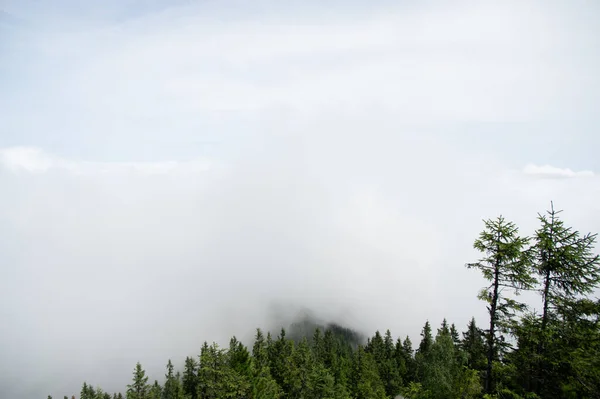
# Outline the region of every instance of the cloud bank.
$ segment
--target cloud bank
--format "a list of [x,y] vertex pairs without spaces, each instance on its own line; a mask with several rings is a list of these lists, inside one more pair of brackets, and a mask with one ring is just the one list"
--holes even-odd
[[[38,152],[33,159],[54,159],[53,164],[72,167],[14,169],[0,168],[0,180],[7,194],[1,200],[3,258],[10,267],[2,268],[4,339],[1,350],[11,362],[2,364],[6,379],[31,388],[31,392],[73,392],[85,378],[109,389],[122,389],[133,363],[143,361],[153,378],[159,378],[167,358],[181,362],[184,356],[197,352],[203,340],[225,342],[232,333],[247,339],[254,327],[269,325],[275,308],[280,321],[288,319],[302,306],[314,310],[319,317],[343,321],[366,333],[390,327],[395,334],[416,336],[425,318],[437,322],[445,316],[463,326],[472,314],[482,318],[484,311],[474,298],[482,279],[462,266],[477,255],[470,248],[484,218],[503,213],[529,230],[535,225],[535,212],[543,210],[550,198],[568,210],[569,219],[578,227],[599,231],[600,220],[593,217],[600,187],[596,180],[539,181],[534,188],[524,175],[480,165],[475,173],[470,162],[456,162],[454,153],[411,140],[397,143],[389,149],[355,143],[338,154],[334,167],[328,155],[334,146],[321,154],[311,150],[305,159],[292,149],[272,144],[278,158],[241,160],[222,168],[193,168],[184,173],[176,168],[150,174],[143,168],[116,168],[109,165],[96,165],[93,173],[76,173],[88,165]],[[36,379],[26,374],[34,362]],[[24,151],[5,148],[3,154]],[[589,201],[577,196],[588,191]],[[434,160],[445,167],[431,167]]]
[[[226,342],[233,333],[247,340],[253,328],[291,318],[299,308],[311,308],[318,318],[338,320],[366,333],[389,327],[394,335],[411,335],[415,342],[426,318],[437,324],[444,316],[462,328],[473,315],[482,320],[486,309],[475,298],[483,279],[463,266],[478,256],[470,247],[483,225],[480,219],[504,215],[530,234],[536,226],[535,216],[553,200],[568,222],[581,231],[600,232],[600,186],[597,171],[599,78],[597,12],[554,3],[436,4],[402,8],[379,2],[371,8],[348,3],[329,8],[309,2],[280,6],[266,2],[262,11],[210,2],[178,4],[165,8],[154,3],[104,2],[102,7],[74,8],[63,0],[55,4],[11,2],[0,19],[0,283],[0,397],[23,398],[77,393],[84,379],[107,390],[123,390],[135,362],[141,361],[152,378],[160,379],[169,356],[180,366],[185,356],[198,353],[203,340]],[[589,178],[530,178],[539,175]],[[536,165],[567,165],[570,170]]]

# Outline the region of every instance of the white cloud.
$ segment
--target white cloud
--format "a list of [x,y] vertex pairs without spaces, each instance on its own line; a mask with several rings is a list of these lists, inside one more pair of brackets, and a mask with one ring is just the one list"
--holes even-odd
[[542,178],[555,179],[581,177],[594,177],[595,175],[593,171],[583,170],[585,171],[574,171],[568,168],[561,168],[555,167],[548,165],[544,165],[540,166],[533,164],[529,164],[524,167],[523,172],[524,174]]
[[56,165],[56,160],[43,153],[42,149],[25,147],[17,147],[13,148],[6,148],[0,149],[0,160],[5,167],[13,171],[22,170],[35,173],[44,172]]
[[127,172],[152,175],[153,174],[182,173],[195,173],[207,171],[212,166],[209,159],[198,159],[190,161],[134,162],[96,162],[82,161],[78,162],[58,157],[45,153],[42,149],[29,147],[11,147],[9,148],[0,148],[0,162],[8,169],[14,172],[23,171],[34,173],[44,173],[53,170],[64,170],[76,175],[101,174],[115,174]]
[[[530,234],[537,214],[553,200],[572,224],[583,231],[600,231],[600,187],[597,179],[528,179],[528,175],[577,176],[589,174],[532,165],[514,172],[513,148],[525,148],[515,133],[500,144],[505,126],[526,129],[536,121],[568,121],[595,110],[598,61],[591,55],[596,35],[585,35],[579,22],[557,17],[550,5],[508,1],[494,4],[379,9],[372,12],[292,12],[224,18],[234,12],[221,5],[218,12],[189,5],[109,27],[75,21],[68,36],[55,21],[19,37],[5,67],[13,71],[0,96],[0,261],[0,312],[4,338],[0,343],[0,383],[27,376],[22,386],[44,386],[43,391],[21,397],[37,397],[62,383],[77,389],[84,378],[107,389],[122,389],[136,360],[142,362],[153,378],[162,376],[166,358],[195,354],[203,339],[221,341],[265,323],[270,303],[290,302],[335,314],[340,308],[369,333],[378,328],[417,338],[425,318],[435,323],[445,317],[463,327],[472,314],[483,318],[486,309],[474,298],[482,278],[462,266],[476,256],[471,245],[482,226],[481,220],[503,213]],[[476,131],[499,123],[494,136],[462,134],[461,128]],[[207,139],[217,143],[212,153],[196,143]],[[583,130],[575,132],[583,143],[593,141]],[[526,153],[526,161],[549,162]]]

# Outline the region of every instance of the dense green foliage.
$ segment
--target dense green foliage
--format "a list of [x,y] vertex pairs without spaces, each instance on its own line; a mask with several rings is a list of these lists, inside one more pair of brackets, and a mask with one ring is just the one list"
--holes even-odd
[[[540,226],[532,238],[520,237],[517,226],[501,217],[486,221],[483,231],[474,243],[474,248],[483,254],[480,260],[466,265],[481,271],[488,284],[477,296],[486,303],[489,318],[486,330],[480,329],[473,317],[462,333],[444,319],[435,331],[429,320],[424,324],[416,351],[409,337],[395,339],[389,330],[365,339],[355,331],[336,325],[317,325],[307,319],[291,326],[289,336],[283,328],[276,337],[257,329],[251,349],[233,337],[227,349],[205,342],[198,356],[186,358],[181,374],[168,360],[164,378],[151,384],[140,363],[134,367],[132,382],[126,388],[126,399],[206,399],[229,398],[278,399],[378,399],[402,397],[409,399],[528,398],[600,398],[600,301],[590,297],[600,282],[600,260],[593,252],[596,235],[582,235],[566,226],[552,207],[547,216],[539,216]],[[539,292],[542,314],[537,314],[515,299],[521,289]],[[122,399],[121,393],[110,394],[85,382],[80,393],[80,399]]]

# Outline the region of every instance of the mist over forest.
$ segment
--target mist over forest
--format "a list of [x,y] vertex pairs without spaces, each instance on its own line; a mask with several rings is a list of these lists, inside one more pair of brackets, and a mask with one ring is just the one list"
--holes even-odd
[[[597,398],[599,373],[595,233],[600,232],[600,113],[600,3],[559,1],[445,2],[274,1],[6,0],[0,6],[0,399],[64,398],[103,399],[120,395],[129,399],[280,398],[380,398],[401,395],[407,399],[504,398]],[[566,228],[558,234],[547,211],[554,209]]]

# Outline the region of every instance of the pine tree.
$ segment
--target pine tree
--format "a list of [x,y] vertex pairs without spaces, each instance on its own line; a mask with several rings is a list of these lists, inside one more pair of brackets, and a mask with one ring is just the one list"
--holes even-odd
[[87,383],[88,382],[84,382],[82,388],[80,392],[80,399],[91,399],[89,395],[89,389]]
[[149,395],[149,387],[147,383],[148,379],[144,370],[139,362],[136,365],[133,375],[133,383],[127,386],[127,399],[148,399]]
[[324,341],[322,332],[321,328],[317,327],[313,335],[312,344],[312,350],[316,361],[320,363],[324,363]]
[[377,367],[380,378],[384,385],[385,391],[387,395],[393,397],[397,395],[402,385],[402,380],[398,366],[398,362],[394,355],[395,349],[391,333],[388,329],[383,338],[382,338],[378,330],[365,349],[365,351],[372,354]]
[[485,389],[487,393],[491,393],[493,389],[492,363],[497,357],[501,349],[502,338],[497,336],[498,332],[506,331],[514,316],[514,311],[523,310],[525,306],[504,295],[504,290],[510,290],[516,294],[522,289],[528,289],[532,287],[535,281],[530,272],[531,262],[530,255],[526,248],[530,239],[519,237],[517,226],[500,216],[496,219],[484,221],[486,227],[474,244],[474,248],[483,253],[484,257],[475,263],[467,264],[467,268],[475,268],[481,270],[486,280],[490,281],[491,285],[481,291],[479,298],[488,303],[488,311],[490,318],[489,328],[487,332],[487,363],[485,379]]
[[422,381],[424,388],[430,392],[434,398],[449,398],[453,397],[457,369],[456,360],[454,354],[454,346],[445,320],[442,326],[438,331],[435,340],[432,344],[422,368]]
[[441,326],[439,330],[438,328],[438,333],[440,333],[440,331],[444,334],[450,334],[450,330],[448,326],[448,324],[446,318],[444,318]]
[[228,352],[227,353],[227,358],[228,366],[236,372],[241,376],[248,377],[250,372],[250,354],[246,347],[234,337],[231,338]]
[[152,399],[161,399],[163,394],[163,389],[156,379],[153,384],[149,391],[149,398]]
[[290,358],[290,362],[288,367],[283,374],[283,385],[288,398],[293,399],[306,397],[310,396],[311,388],[310,384],[312,371],[312,360],[308,343],[305,338],[294,348]]
[[455,346],[459,346],[460,344],[460,340],[458,331],[454,323],[453,322],[450,328],[450,334],[455,345]]
[[431,328],[429,321],[426,321],[421,333],[421,341],[415,355],[416,370],[417,378],[420,382],[424,377],[425,364],[430,361],[429,360],[431,348],[433,344],[433,338]]
[[[186,357],[184,365],[184,370],[182,378],[182,384],[184,393],[191,399],[197,399],[198,371],[198,362],[192,357]],[[204,345],[207,345],[205,341]]]
[[473,317],[467,326],[467,331],[462,333],[463,335],[461,346],[467,356],[467,367],[474,370],[480,371],[484,371],[486,366],[486,358],[484,334],[476,325],[475,318]]
[[426,322],[422,330],[421,335],[422,339],[416,352],[424,357],[430,350],[433,343],[433,338],[429,321]]
[[406,373],[403,377],[405,385],[415,381],[417,377],[417,365],[415,360],[415,356],[410,338],[407,335],[402,343],[402,357],[404,358],[404,362],[406,366]]
[[271,375],[268,366],[263,366],[259,368],[258,364],[254,361],[254,357],[251,366],[251,386],[252,398],[259,399],[279,399],[283,397],[283,392],[280,386],[276,382]]
[[551,310],[575,300],[578,296],[592,293],[600,282],[600,257],[592,252],[598,234],[587,234],[582,236],[579,232],[565,226],[564,222],[557,216],[563,211],[555,211],[552,203],[547,215],[538,215],[541,226],[536,232],[534,248],[536,256],[536,268],[541,279],[543,308],[542,319],[542,332],[546,328]]
[[376,363],[371,354],[366,352],[360,345],[353,358],[351,381],[351,388],[352,396],[357,399],[385,399],[386,395],[384,386],[379,376]]
[[180,390],[183,395],[183,390],[180,384],[179,379],[175,376],[174,371],[174,366],[169,358],[166,368],[167,368],[167,372],[165,375],[165,379],[164,388],[162,394],[163,399],[182,399],[182,395],[180,395]]
[[269,355],[265,341],[264,336],[260,328],[258,328],[256,332],[255,341],[253,346],[252,355],[257,369],[261,369],[265,367],[269,366]]
[[523,386],[544,397],[550,397],[566,386],[578,391],[583,385],[573,375],[574,383],[565,382],[573,372],[573,365],[577,363],[574,357],[577,352],[576,348],[582,346],[586,339],[585,335],[571,334],[573,324],[569,320],[580,320],[579,324],[584,326],[587,315],[577,313],[583,309],[589,309],[588,305],[580,306],[588,300],[585,296],[591,294],[600,282],[600,259],[593,252],[597,234],[582,234],[566,226],[559,216],[562,211],[555,211],[553,203],[545,215],[538,214],[540,226],[535,232],[533,249],[535,266],[541,285],[542,312],[540,316],[530,315],[521,322],[518,331],[519,352],[514,354],[515,362],[519,365],[520,377]]
[[292,388],[289,386],[290,381],[287,377],[290,371],[291,360],[294,348],[294,341],[286,339],[286,331],[282,328],[279,336],[273,344],[273,348],[271,352],[271,357],[269,362],[271,374],[279,386],[281,386],[286,393]]

